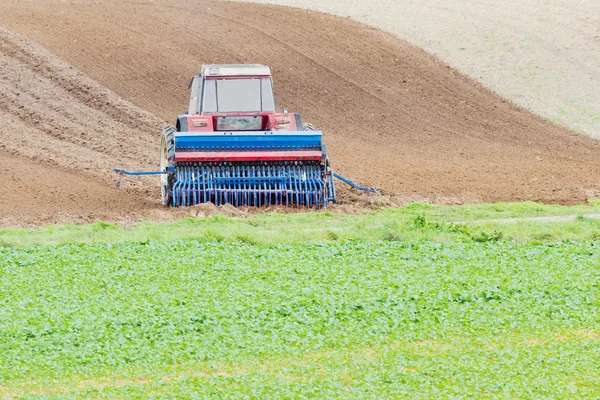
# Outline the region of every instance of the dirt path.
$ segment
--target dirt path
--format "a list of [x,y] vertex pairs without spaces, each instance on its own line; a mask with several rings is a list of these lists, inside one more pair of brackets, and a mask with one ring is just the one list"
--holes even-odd
[[593,0],[574,1],[570,0],[543,0],[533,1],[511,0],[351,0],[322,1],[317,0],[252,0],[256,2],[287,5],[312,9],[354,19],[385,30],[439,56],[453,66],[520,105],[561,124],[600,138],[600,2]]
[[[50,0],[4,0],[0,5],[0,23],[28,36],[70,64],[57,60],[47,52],[3,30],[0,39],[0,147],[14,155],[32,157],[111,183],[113,167],[156,169],[160,120],[127,102],[127,100],[167,121],[184,110],[187,102],[187,81],[203,63],[258,62],[273,66],[278,104],[297,111],[323,131],[335,169],[344,176],[404,199],[423,198],[440,202],[461,202],[534,200],[555,203],[579,203],[600,192],[600,143],[557,127],[513,105],[429,55],[392,36],[354,22],[313,12],[277,7],[218,2],[162,0],[154,2],[111,0],[97,3]],[[125,181],[125,186],[143,202],[150,198],[156,208],[158,193],[155,179]],[[115,218],[128,214],[128,209],[115,209]],[[111,90],[106,89],[76,71],[78,69]],[[53,207],[39,200],[34,204],[41,209]]]

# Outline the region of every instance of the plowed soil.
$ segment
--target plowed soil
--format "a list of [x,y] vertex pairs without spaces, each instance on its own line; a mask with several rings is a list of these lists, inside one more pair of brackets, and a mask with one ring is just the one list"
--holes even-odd
[[145,211],[156,207],[156,202],[144,200],[154,183],[137,181],[124,182],[122,190],[116,190],[116,175],[110,172],[115,165],[122,164],[131,168],[140,160],[143,168],[156,168],[156,161],[151,149],[135,145],[141,141],[152,141],[161,124],[157,118],[136,108],[58,59],[19,35],[0,29],[0,61],[2,68],[0,79],[0,169],[3,179],[3,187],[0,204],[0,225],[29,225],[52,222],[88,222],[97,219],[110,219],[125,217],[143,217]]
[[252,0],[253,2],[286,5],[315,10],[353,19],[387,31],[438,56],[454,67],[503,96],[532,111],[562,125],[600,139],[600,1],[546,0],[527,1],[517,0],[339,0],[332,1],[313,0]]
[[[175,214],[159,209],[156,179],[124,179],[122,191],[114,190],[112,167],[156,169],[160,121],[171,121],[187,107],[187,81],[205,63],[266,63],[273,68],[278,106],[288,106],[323,131],[335,171],[363,184],[376,186],[382,193],[403,198],[425,198],[432,201],[461,202],[534,200],[555,203],[580,203],[600,188],[600,143],[558,127],[506,101],[425,52],[380,31],[348,20],[317,13],[287,8],[218,2],[161,0],[152,2],[111,0],[92,4],[83,2],[4,0],[0,6],[0,24],[27,36],[69,63],[62,62],[10,32],[2,31],[0,53],[2,69],[0,79],[0,147],[17,157],[31,157],[53,164],[55,173],[74,174],[81,178],[72,188],[74,201],[57,205],[55,200],[1,195],[0,216],[26,201],[43,212],[65,212],[113,220]],[[95,213],[89,196],[111,206],[113,214]],[[19,169],[19,179],[43,179],[33,165],[29,170]],[[10,162],[3,163],[4,173],[13,172]],[[132,212],[131,202],[139,202],[140,211]],[[97,83],[78,73],[78,68]],[[115,193],[128,201],[117,201]]]
[[107,220],[139,219],[147,217],[162,217],[151,212],[155,206],[123,190],[119,191],[107,182],[88,175],[46,163],[37,162],[25,157],[15,156],[1,152],[0,157],[0,170],[3,180],[3,187],[0,206],[0,226],[31,226],[56,223],[85,223],[100,219]]

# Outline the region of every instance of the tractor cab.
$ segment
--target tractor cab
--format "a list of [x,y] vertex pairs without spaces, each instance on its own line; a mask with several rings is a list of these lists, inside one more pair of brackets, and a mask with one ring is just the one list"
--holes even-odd
[[193,77],[189,82],[190,98],[188,113],[178,116],[177,130],[181,132],[255,131],[291,131],[304,130],[299,114],[290,114],[285,111],[281,114],[276,114],[271,73],[269,66],[254,64],[222,64],[203,66],[199,75]]

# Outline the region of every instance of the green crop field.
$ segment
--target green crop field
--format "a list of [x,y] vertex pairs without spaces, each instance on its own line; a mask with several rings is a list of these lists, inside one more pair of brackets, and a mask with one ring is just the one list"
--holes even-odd
[[355,216],[342,216],[325,213],[280,215],[268,214],[246,219],[217,217],[164,224],[145,223],[128,229],[105,223],[24,230],[0,230],[0,397],[87,398],[139,397],[228,398],[571,398],[600,396],[600,247],[600,222],[583,216],[566,222],[528,221],[509,223],[489,221],[498,217],[576,214],[596,208],[561,208],[530,204],[497,206],[433,207],[418,205]]

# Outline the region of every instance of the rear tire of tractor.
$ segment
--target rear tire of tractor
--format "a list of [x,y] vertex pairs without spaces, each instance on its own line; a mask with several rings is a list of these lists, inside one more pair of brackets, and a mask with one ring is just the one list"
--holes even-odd
[[309,123],[303,123],[302,126],[304,131],[313,131],[315,130],[313,125]]
[[160,153],[160,168],[163,173],[161,176],[161,201],[164,206],[171,206],[173,203],[172,188],[175,181],[175,174],[174,170],[168,170],[175,166],[175,142],[174,135],[175,131],[173,127],[169,126],[165,126],[163,129],[163,133],[161,138]]

